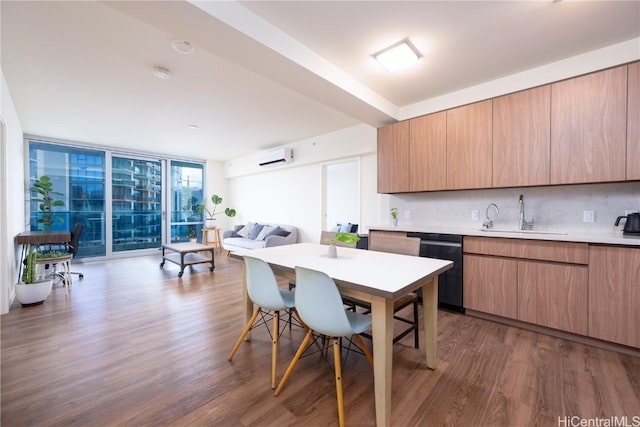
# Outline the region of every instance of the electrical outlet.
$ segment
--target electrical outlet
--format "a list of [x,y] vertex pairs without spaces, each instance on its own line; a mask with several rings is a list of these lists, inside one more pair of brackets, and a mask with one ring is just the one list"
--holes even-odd
[[595,211],[583,211],[583,222],[586,223],[594,223],[595,221]]
[[471,217],[472,220],[476,220],[476,222],[479,218],[479,211],[477,210],[472,210]]
[[410,219],[410,210],[406,209],[408,210],[405,210],[405,219]]

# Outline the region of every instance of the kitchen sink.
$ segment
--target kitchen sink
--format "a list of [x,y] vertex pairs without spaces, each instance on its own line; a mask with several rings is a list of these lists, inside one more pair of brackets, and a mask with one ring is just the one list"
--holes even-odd
[[485,232],[508,233],[529,234],[535,234],[558,235],[565,235],[569,233],[563,232],[543,230],[537,230],[535,229],[531,230],[509,229],[498,229],[500,228],[492,229],[494,228],[488,229],[484,229],[484,228],[479,230]]

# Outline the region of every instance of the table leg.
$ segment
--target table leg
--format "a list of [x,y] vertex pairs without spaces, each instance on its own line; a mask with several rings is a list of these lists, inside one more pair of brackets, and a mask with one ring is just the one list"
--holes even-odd
[[372,313],[372,326],[374,369],[374,381],[376,420],[376,426],[391,426],[391,401],[392,379],[393,341],[393,301],[380,297],[376,297],[371,301]]
[[[242,324],[245,325],[250,321],[253,313],[253,303],[248,294],[246,282],[246,266],[243,259],[242,264],[242,288],[243,286],[242,294],[243,320]],[[251,330],[245,337],[245,341],[249,341],[251,337]]]
[[430,281],[426,283],[422,286],[423,304],[423,313],[425,340],[426,364],[428,368],[435,369],[436,365],[437,349],[437,315],[438,311],[437,307],[438,297],[438,275]]

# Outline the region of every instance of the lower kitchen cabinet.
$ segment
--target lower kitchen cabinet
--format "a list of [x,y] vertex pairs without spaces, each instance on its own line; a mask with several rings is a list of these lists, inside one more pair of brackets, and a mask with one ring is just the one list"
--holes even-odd
[[581,266],[518,260],[518,319],[530,323],[583,335],[587,335],[588,267]]
[[591,245],[589,255],[589,336],[634,347],[640,347],[640,248]]
[[465,308],[488,313],[504,317],[517,318],[517,261],[512,259],[477,255],[465,255],[463,264],[464,296],[464,304]]

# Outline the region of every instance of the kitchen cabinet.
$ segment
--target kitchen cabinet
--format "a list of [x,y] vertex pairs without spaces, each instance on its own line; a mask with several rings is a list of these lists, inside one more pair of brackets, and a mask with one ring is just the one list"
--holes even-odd
[[377,134],[377,139],[378,193],[387,193],[406,192],[410,190],[409,181],[409,140],[410,130],[408,120],[383,127],[378,129]]
[[439,112],[410,120],[410,147],[409,151],[410,191],[433,191],[446,189],[446,160],[447,156],[446,137],[446,112]]
[[535,262],[518,260],[518,320],[587,336],[588,270],[587,266],[582,266],[541,262]]
[[640,347],[640,248],[591,245],[589,259],[589,336],[633,347]]
[[626,146],[627,67],[626,65],[551,84],[551,143],[550,184],[563,184],[618,181],[625,180]]
[[636,62],[628,65],[628,82],[627,141],[627,152],[626,175],[626,180],[640,180],[640,62]]
[[464,308],[470,309],[509,318],[517,318],[517,261],[508,258],[473,255],[465,255],[463,263],[463,282]]
[[447,155],[446,164],[447,190],[458,189],[489,188],[492,183],[492,100],[487,100],[452,109],[446,111],[446,142]]
[[548,85],[500,97],[493,99],[493,147],[492,151],[493,159],[493,187],[509,187],[543,185],[549,185],[549,170],[551,87]]
[[587,333],[587,315],[589,246],[585,243],[561,242],[467,236],[464,240],[464,291],[466,308],[583,335]]

